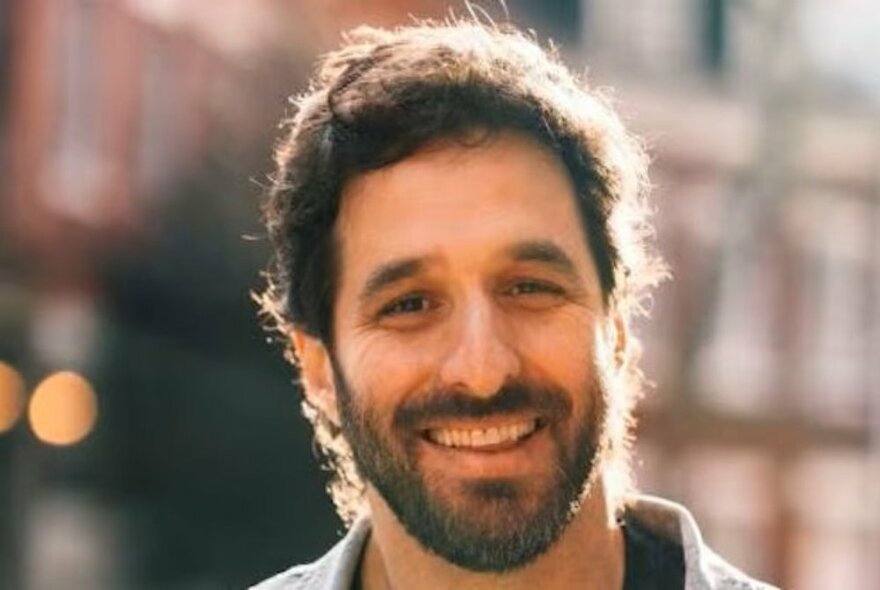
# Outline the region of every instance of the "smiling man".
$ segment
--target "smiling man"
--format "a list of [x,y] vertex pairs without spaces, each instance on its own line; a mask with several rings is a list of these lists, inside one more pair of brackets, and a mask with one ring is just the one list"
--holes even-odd
[[636,341],[627,325],[648,290],[664,275],[663,266],[647,244],[645,157],[609,107],[531,39],[511,29],[494,29],[471,23],[421,24],[393,31],[362,29],[347,36],[345,47],[325,57],[309,91],[300,98],[277,151],[278,168],[264,213],[276,256],[261,301],[300,372],[306,414],[315,427],[316,439],[336,473],[330,489],[340,514],[352,526],[345,538],[319,561],[284,572],[258,586],[263,589],[664,589],[766,588],[728,565],[704,546],[692,517],[679,505],[635,494],[627,476],[630,414],[641,387]]

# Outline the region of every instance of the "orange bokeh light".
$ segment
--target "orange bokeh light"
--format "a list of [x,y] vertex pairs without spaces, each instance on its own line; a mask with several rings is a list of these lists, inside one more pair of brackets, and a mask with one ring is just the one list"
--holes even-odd
[[97,418],[97,399],[92,385],[80,375],[71,371],[62,371],[49,376],[40,383],[32,395],[28,409],[30,425],[37,438],[49,444],[63,446],[77,443],[89,434],[93,428]]
[[0,362],[0,433],[10,430],[16,423],[21,414],[24,407],[24,380],[20,374],[12,367],[6,363]]

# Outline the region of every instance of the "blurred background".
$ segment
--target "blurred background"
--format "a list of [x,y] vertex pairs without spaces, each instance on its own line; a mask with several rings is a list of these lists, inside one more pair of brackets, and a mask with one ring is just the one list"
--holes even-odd
[[[0,3],[0,589],[240,588],[299,561],[317,558],[343,531],[327,498],[288,366],[260,328],[248,291],[257,287],[268,254],[256,214],[279,119],[290,111],[285,97],[302,89],[315,57],[337,45],[340,32],[362,23],[389,25],[448,14],[449,2],[436,0],[6,0]],[[880,127],[880,8],[873,0],[507,0],[511,20],[557,42],[569,65],[588,72],[593,85],[613,88],[625,120],[651,145],[659,243],[676,277],[657,292],[651,322],[642,322],[647,373],[657,385],[641,406],[637,471],[641,487],[691,506],[710,543],[734,564],[788,589],[880,589]],[[484,1],[486,11],[503,20],[499,3]]]

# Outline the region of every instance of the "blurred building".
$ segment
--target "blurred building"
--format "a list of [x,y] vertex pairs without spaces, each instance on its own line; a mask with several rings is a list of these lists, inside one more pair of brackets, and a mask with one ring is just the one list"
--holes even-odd
[[[302,87],[315,56],[336,44],[339,31],[361,23],[406,23],[409,15],[443,17],[448,5],[436,0],[353,3],[341,1],[13,0],[0,5],[2,144],[0,199],[0,360],[18,369],[31,390],[52,370],[75,369],[95,384],[99,418],[90,436],[72,447],[48,448],[28,432],[26,416],[0,438],[0,498],[0,588],[239,587],[297,560],[317,556],[338,531],[290,384],[291,375],[259,331],[248,295],[266,255],[264,245],[240,239],[258,233],[257,200],[286,95]],[[648,376],[657,383],[641,409],[638,477],[642,487],[692,506],[711,545],[746,570],[793,590],[880,588],[880,370],[874,362],[880,349],[880,79],[880,14],[869,0],[680,0],[508,2],[512,20],[558,40],[570,64],[589,65],[591,82],[612,87],[632,129],[646,137],[652,154],[659,241],[676,277],[659,292],[643,332]]]
[[[325,28],[297,16],[297,3],[20,0],[3,3],[3,182],[0,191],[0,359],[21,373],[30,391],[50,373],[66,368],[85,376],[97,392],[98,418],[87,438],[66,446],[44,444],[30,411],[0,441],[0,587],[17,589],[242,586],[281,567],[294,553],[304,557],[317,539],[333,541],[334,525],[286,368],[265,343],[249,293],[267,256],[262,244],[241,238],[256,233],[261,176],[268,171],[275,125],[284,113],[286,95],[303,82]],[[290,530],[317,529],[315,538],[290,539]]]
[[710,542],[734,563],[787,589],[872,588],[880,586],[880,492],[878,476],[880,385],[875,361],[880,348],[878,238],[880,225],[880,75],[864,61],[880,57],[880,9],[866,2],[757,2],[729,0],[643,0],[625,4],[608,0],[585,0],[582,43],[596,79],[613,87],[633,127],[646,137],[652,152],[659,241],[676,277],[659,291],[644,331],[648,370],[658,387],[646,401],[642,423],[640,479],[643,487],[680,500],[693,508]]

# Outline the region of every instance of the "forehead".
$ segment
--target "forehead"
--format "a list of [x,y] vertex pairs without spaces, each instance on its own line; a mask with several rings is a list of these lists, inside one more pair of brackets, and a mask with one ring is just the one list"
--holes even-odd
[[556,155],[528,136],[512,132],[503,132],[476,146],[462,144],[451,140],[433,143],[398,163],[353,178],[344,189],[336,230],[341,256],[340,292],[363,279],[373,267],[401,258],[424,258],[457,268],[474,267],[496,259],[517,243],[532,241],[553,242],[578,264],[592,268],[592,260],[579,218],[574,189],[567,171]]

